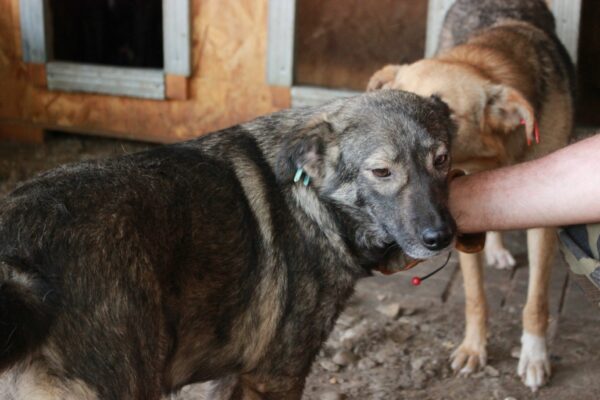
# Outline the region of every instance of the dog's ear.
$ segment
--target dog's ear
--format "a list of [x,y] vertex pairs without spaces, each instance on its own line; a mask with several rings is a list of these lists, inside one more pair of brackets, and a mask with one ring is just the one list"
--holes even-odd
[[448,104],[443,99],[440,94],[432,94],[429,98],[429,100],[434,107],[435,110],[443,115],[450,120],[451,124],[447,126],[450,137],[453,138],[456,136],[458,125],[454,112],[450,108]]
[[402,66],[400,65],[387,65],[373,74],[370,79],[367,86],[367,91],[369,92],[382,89],[392,88],[394,82],[398,73]]
[[285,139],[277,159],[276,173],[277,179],[281,182],[291,182],[295,174],[299,168],[303,169],[305,174],[310,177],[311,181],[318,184],[324,178],[325,170],[325,159],[327,146],[332,143],[335,137],[332,124],[324,114],[312,120]]
[[532,106],[519,91],[509,87],[501,85],[492,85],[486,88],[487,102],[485,109],[485,123],[495,131],[499,131],[509,133],[517,129],[520,125],[524,125],[527,138],[532,139],[534,134],[535,118],[534,110]]

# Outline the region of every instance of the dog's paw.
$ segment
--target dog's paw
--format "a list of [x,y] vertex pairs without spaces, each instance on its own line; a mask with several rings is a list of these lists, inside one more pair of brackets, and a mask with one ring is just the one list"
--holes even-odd
[[517,371],[523,382],[527,386],[534,392],[536,391],[547,382],[551,374],[551,370],[549,358],[547,350],[545,338],[524,332],[521,339],[522,347]]
[[486,261],[488,266],[492,266],[498,269],[512,269],[516,264],[516,262],[509,250],[503,247],[496,247],[490,248],[486,247],[485,250]]
[[451,366],[452,370],[457,374],[465,376],[470,374],[485,366],[487,362],[487,354],[485,344],[472,346],[463,342],[452,354],[450,358]]

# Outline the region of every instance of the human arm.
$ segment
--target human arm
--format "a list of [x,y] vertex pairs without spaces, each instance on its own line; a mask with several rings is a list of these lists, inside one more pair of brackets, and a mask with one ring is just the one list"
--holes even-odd
[[468,233],[495,230],[503,230],[600,222],[600,134],[566,147],[542,158],[513,166],[453,179],[450,191],[450,210],[456,220],[459,232]]

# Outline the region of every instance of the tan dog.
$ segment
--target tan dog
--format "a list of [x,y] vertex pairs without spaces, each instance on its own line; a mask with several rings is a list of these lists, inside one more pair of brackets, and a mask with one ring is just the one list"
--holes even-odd
[[[387,88],[401,89],[424,95],[437,94],[450,106],[459,129],[452,148],[453,166],[471,173],[508,165],[542,156],[565,145],[572,131],[574,74],[572,65],[565,50],[555,36],[553,18],[543,0],[524,1],[518,0],[458,0],[449,11],[443,26],[440,48],[436,57],[419,61],[410,65],[390,65],[377,72],[370,80],[368,90]],[[524,329],[518,372],[526,385],[535,390],[545,383],[551,373],[545,335],[548,327],[548,290],[551,260],[554,253],[555,229],[542,228],[529,230],[527,236],[530,270],[528,298],[523,312]],[[487,310],[482,277],[482,260],[480,256],[460,253],[460,261],[466,296],[466,332],[464,340],[452,355],[452,369],[467,375],[486,364],[486,326]],[[502,268],[512,267],[515,261],[503,245],[500,232],[489,232],[486,247],[487,262]],[[536,136],[538,125],[542,136],[537,144]]]

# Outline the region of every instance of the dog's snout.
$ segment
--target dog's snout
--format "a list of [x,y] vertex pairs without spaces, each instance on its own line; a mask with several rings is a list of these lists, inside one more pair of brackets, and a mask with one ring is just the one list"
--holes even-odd
[[422,239],[423,243],[428,249],[436,251],[444,248],[450,244],[453,237],[453,232],[448,226],[444,226],[440,228],[429,228],[425,229],[422,233]]

